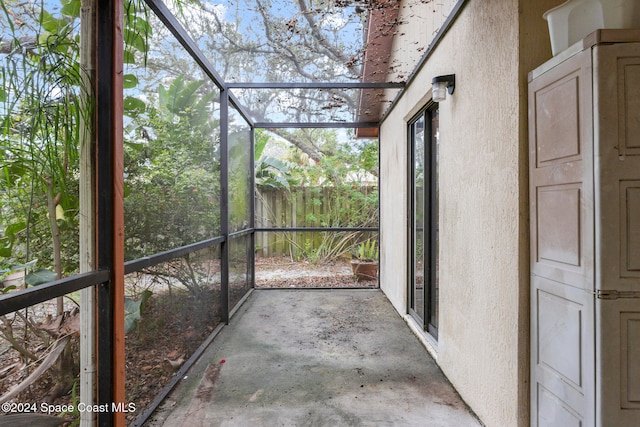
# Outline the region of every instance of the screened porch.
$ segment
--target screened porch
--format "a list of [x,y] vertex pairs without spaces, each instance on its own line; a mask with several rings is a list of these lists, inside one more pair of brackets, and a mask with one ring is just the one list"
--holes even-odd
[[2,365],[0,398],[4,414],[34,413],[105,426],[143,423],[230,323],[235,313],[255,289],[261,294],[299,287],[325,296],[327,290],[382,297],[376,272],[358,276],[352,265],[357,260],[375,263],[378,257],[378,124],[408,78],[386,70],[415,64],[388,64],[389,44],[399,5],[385,1],[343,2],[196,2],[55,0],[35,3],[4,1],[0,53],[4,65],[0,98],[3,117],[0,256],[1,266]]

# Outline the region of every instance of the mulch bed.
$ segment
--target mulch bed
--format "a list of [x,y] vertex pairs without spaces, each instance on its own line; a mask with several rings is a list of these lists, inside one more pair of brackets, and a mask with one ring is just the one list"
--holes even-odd
[[352,272],[349,259],[340,259],[320,264],[302,261],[293,261],[289,258],[283,257],[270,257],[268,258],[256,258],[256,277],[255,284],[256,288],[351,288],[355,287],[370,288],[377,287],[377,280],[358,281]]

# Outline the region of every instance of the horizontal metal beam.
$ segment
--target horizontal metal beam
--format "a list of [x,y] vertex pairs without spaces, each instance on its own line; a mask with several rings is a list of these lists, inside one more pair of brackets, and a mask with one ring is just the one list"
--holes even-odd
[[380,124],[377,122],[299,122],[301,123],[293,122],[257,122],[253,124],[255,128],[269,129],[288,128],[330,128],[377,128]]
[[125,274],[128,274],[172,260],[180,257],[221,243],[225,241],[224,237],[221,236],[173,249],[162,252],[149,256],[129,261],[125,263]]
[[249,229],[246,229],[229,233],[228,238],[230,240],[248,235],[249,235],[255,231],[255,230],[251,228],[247,228]]
[[25,289],[7,293],[0,296],[0,316],[20,310],[30,306],[63,296],[76,291],[108,281],[110,274],[108,270],[97,270],[80,274],[54,281],[45,284],[29,287]]
[[376,227],[294,227],[286,228],[268,227],[263,228],[256,228],[254,232],[378,232],[380,228]]
[[231,89],[235,88],[252,89],[374,89],[397,88],[405,88],[405,82],[298,82],[300,83],[291,82],[226,82],[225,86]]

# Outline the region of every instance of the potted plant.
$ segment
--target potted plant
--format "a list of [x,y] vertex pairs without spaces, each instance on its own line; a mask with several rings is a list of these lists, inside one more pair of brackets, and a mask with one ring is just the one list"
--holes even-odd
[[352,270],[358,281],[363,280],[376,280],[378,271],[378,256],[379,254],[376,240],[368,240],[359,244],[351,262]]

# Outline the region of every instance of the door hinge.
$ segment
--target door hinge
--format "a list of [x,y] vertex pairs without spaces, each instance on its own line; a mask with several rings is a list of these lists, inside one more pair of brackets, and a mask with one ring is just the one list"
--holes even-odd
[[597,290],[596,293],[596,299],[614,300],[619,298],[619,292],[614,290]]
[[628,291],[606,290],[598,290],[594,293],[597,299],[609,300],[613,300],[625,298],[640,298],[640,291]]

